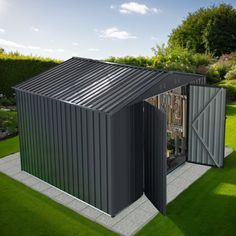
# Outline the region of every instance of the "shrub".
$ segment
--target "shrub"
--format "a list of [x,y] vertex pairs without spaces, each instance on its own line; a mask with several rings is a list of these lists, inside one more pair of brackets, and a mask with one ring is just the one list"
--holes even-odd
[[42,72],[60,63],[60,61],[46,58],[19,55],[15,53],[6,54],[4,53],[0,55],[0,94],[1,94],[9,98],[13,96],[14,91],[11,87]]
[[226,79],[229,80],[236,80],[236,65],[232,67],[231,70],[229,70],[225,76]]
[[199,71],[198,70],[197,68],[201,65],[207,65],[211,63],[212,63],[213,59],[211,55],[205,54],[197,54],[190,51],[189,50],[177,47],[178,48],[165,48],[163,44],[161,47],[157,45],[153,50],[155,55],[154,59],[153,60],[153,67],[160,68],[160,69],[173,70],[187,72],[191,72],[195,73]]
[[217,68],[213,66],[209,68],[206,75],[207,81],[207,82],[211,83],[215,83],[220,81],[220,74],[217,69]]
[[122,64],[124,64],[136,66],[147,67],[152,65],[152,58],[148,57],[144,57],[140,56],[138,57],[127,56],[123,57],[110,57],[106,59],[105,60],[105,61],[110,62]]
[[10,106],[14,106],[16,102],[15,99],[15,97],[8,98],[4,96],[0,98],[0,108],[1,106],[5,107]]
[[17,114],[16,112],[8,111],[4,111],[0,110],[0,130],[2,131],[6,131],[10,134],[16,134],[18,131]]
[[221,81],[216,84],[217,86],[221,86],[227,88],[227,96],[228,100],[236,100],[236,80],[223,80]]

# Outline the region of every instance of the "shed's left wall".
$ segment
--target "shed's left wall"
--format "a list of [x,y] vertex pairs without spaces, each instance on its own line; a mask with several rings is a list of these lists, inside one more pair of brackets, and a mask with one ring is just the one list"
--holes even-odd
[[111,213],[111,204],[110,195],[111,191],[110,164],[109,141],[110,143],[109,132],[109,117],[102,113],[86,109],[56,100],[17,90],[16,93],[19,124],[20,147],[21,157],[21,169],[61,189],[109,214]]

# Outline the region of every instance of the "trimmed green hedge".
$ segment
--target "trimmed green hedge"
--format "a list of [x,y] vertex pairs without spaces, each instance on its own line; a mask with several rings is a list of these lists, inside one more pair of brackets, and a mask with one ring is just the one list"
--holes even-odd
[[11,87],[23,81],[32,77],[49,69],[54,66],[59,64],[62,61],[45,58],[35,57],[29,56],[25,56],[14,54],[0,54],[0,94],[2,94],[7,97],[12,97],[14,92],[13,88]]

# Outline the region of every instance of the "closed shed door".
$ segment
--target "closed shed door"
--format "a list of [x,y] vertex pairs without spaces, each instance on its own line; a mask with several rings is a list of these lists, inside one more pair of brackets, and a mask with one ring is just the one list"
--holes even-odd
[[202,86],[194,85],[190,85],[189,90],[189,112],[188,135],[188,156],[187,160],[191,162],[221,167],[223,166],[224,152],[225,124],[225,115],[226,93],[226,89],[219,87]]

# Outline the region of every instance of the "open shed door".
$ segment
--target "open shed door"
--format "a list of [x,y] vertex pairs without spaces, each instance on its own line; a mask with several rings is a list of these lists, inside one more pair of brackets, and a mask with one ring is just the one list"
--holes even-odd
[[189,103],[188,142],[188,156],[187,160],[191,162],[221,167],[223,166],[224,152],[225,126],[225,115],[226,93],[226,89],[219,87],[215,87],[195,85],[190,85],[189,90]]
[[153,204],[161,213],[165,214],[166,212],[166,157],[166,114],[160,110],[148,103],[144,101],[144,168],[144,190],[145,194]]

